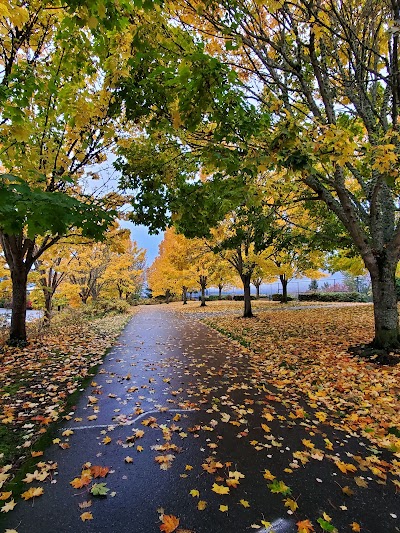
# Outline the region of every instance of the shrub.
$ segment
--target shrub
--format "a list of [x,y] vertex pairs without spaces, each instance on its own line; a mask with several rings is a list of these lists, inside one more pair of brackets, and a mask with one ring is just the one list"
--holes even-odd
[[85,305],[82,309],[83,314],[93,317],[101,317],[107,314],[115,315],[120,314],[128,313],[130,309],[129,303],[124,300],[116,299],[100,299],[91,302]]
[[[283,301],[283,297],[282,293],[275,293],[277,294],[272,294],[272,301],[277,301],[281,302]],[[289,296],[287,296],[287,301],[293,301],[294,299],[293,297]]]
[[365,302],[366,298],[362,295],[356,292],[331,292],[327,293],[311,293],[299,294],[299,301],[311,301],[334,302]]
[[[234,301],[244,301],[244,295],[234,295],[233,298]],[[251,300],[255,300],[255,296],[251,295]]]

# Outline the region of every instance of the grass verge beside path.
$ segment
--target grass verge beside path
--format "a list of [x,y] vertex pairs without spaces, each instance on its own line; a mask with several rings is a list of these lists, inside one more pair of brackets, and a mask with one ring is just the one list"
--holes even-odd
[[29,336],[30,344],[24,348],[15,348],[4,345],[0,354],[0,488],[7,480],[9,469],[33,457],[39,457],[44,446],[51,441],[51,436],[58,421],[69,418],[68,412],[74,405],[81,390],[95,373],[104,356],[132,315],[117,315],[88,320],[84,319],[81,313],[74,313],[57,316],[49,330],[41,330],[33,325]]
[[[349,432],[356,432],[368,438],[376,446],[388,449],[400,459],[400,363],[393,366],[380,365],[351,356],[348,350],[353,344],[369,343],[373,335],[373,315],[372,306],[351,306],[340,308],[310,309],[259,312],[256,318],[245,319],[229,316],[208,317],[204,321],[211,327],[250,348],[260,370],[260,378],[278,389],[282,398],[295,390],[303,394],[308,404],[322,421]],[[292,415],[300,419],[305,414],[300,410]]]

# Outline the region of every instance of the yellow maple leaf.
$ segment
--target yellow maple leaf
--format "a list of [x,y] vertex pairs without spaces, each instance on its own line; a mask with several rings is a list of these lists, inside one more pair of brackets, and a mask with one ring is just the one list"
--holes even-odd
[[197,489],[194,489],[190,490],[189,494],[193,497],[199,497],[200,495],[199,491]]
[[197,508],[199,511],[203,511],[206,507],[207,506],[207,502],[203,500],[200,500],[198,503]]
[[229,474],[229,478],[232,478],[237,480],[242,479],[245,477],[241,472],[237,471],[230,471]]
[[0,492],[0,501],[6,500],[12,495],[12,491],[8,491],[10,492]]
[[26,491],[23,493],[21,495],[24,500],[28,500],[33,498],[36,497],[41,496],[44,492],[43,488],[39,487],[32,487],[27,491]]
[[228,494],[230,490],[229,487],[227,487],[214,483],[212,489],[215,493],[223,495],[224,494]]
[[129,456],[126,456],[124,460],[126,463],[133,463],[133,458]]
[[352,531],[358,533],[362,530],[361,529],[360,524],[359,524],[355,522],[351,523],[353,524],[350,524],[352,528]]
[[292,512],[294,512],[298,509],[298,505],[296,501],[292,499],[288,498],[283,500],[284,501],[284,505],[289,508]]
[[93,518],[93,516],[91,512],[85,512],[81,514],[80,517],[83,522],[94,519]]
[[17,504],[14,500],[15,499],[11,499],[8,503],[7,501],[3,506],[2,505],[1,512],[6,513],[13,510],[14,508]]
[[136,448],[137,452],[142,452],[144,449],[142,446],[138,445]]
[[109,444],[112,440],[109,436],[106,436],[102,441],[105,445]]
[[353,464],[345,463],[341,461],[336,461],[336,465],[341,471],[342,472],[346,474],[348,472],[356,472],[357,470],[357,469]]
[[275,479],[276,478],[270,471],[266,469],[267,470],[265,470],[263,475],[264,479],[268,480],[272,480],[271,481]]
[[223,512],[227,512],[229,508],[227,505],[220,505],[219,508],[220,511]]
[[250,506],[249,502],[243,499],[242,498],[239,502],[243,507],[247,508],[251,507]]
[[237,479],[230,478],[226,479],[226,485],[230,487],[237,488],[237,487],[240,483],[238,479]]

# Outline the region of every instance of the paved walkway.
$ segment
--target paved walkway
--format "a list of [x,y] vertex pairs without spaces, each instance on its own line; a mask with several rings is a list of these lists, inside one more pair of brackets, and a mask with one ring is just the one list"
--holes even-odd
[[[36,481],[26,487],[43,487],[44,495],[19,504],[2,519],[0,530],[15,529],[20,533],[86,532],[95,533],[155,533],[160,531],[160,509],[180,519],[179,529],[183,533],[242,533],[253,531],[284,533],[297,532],[296,522],[310,519],[316,531],[323,531],[316,521],[326,513],[340,533],[354,530],[353,522],[360,524],[362,533],[395,533],[400,531],[400,504],[392,483],[381,484],[383,478],[373,474],[359,459],[374,454],[358,435],[348,435],[316,420],[311,411],[305,418],[297,419],[292,415],[297,409],[306,407],[293,384],[293,395],[282,399],[279,392],[268,386],[256,361],[238,347],[193,318],[175,314],[165,306],[150,306],[141,308],[122,334],[119,344],[108,355],[100,372],[83,395],[71,418],[59,432],[60,443],[51,446],[40,459],[44,463],[57,462],[57,469],[43,483]],[[69,483],[91,466],[110,468],[108,475],[93,481],[106,484],[109,492],[102,498],[92,496],[88,491],[93,484],[74,489]],[[337,467],[336,461],[356,465],[357,473],[343,473]],[[83,522],[80,516],[85,512],[91,512],[94,519]],[[222,486],[227,494],[218,494],[212,490]],[[284,495],[285,487],[278,482],[283,481],[292,493]],[[363,488],[355,480],[355,476],[365,481]],[[350,497],[341,490],[348,486]],[[84,508],[89,499],[92,506]]]

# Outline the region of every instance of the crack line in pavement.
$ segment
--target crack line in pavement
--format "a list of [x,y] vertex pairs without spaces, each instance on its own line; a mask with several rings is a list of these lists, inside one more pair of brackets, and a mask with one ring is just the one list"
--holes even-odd
[[[175,413],[178,412],[198,412],[200,409],[169,409],[168,411],[164,411],[154,410],[144,412],[139,415],[134,419],[130,421],[126,424],[117,424],[115,427],[128,425],[132,425],[142,418],[148,415],[153,414]],[[74,431],[79,430],[91,429],[102,428],[107,428],[116,424],[112,424],[98,425],[94,425],[80,426],[69,428]]]

